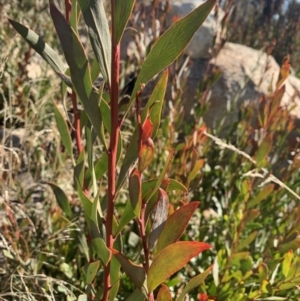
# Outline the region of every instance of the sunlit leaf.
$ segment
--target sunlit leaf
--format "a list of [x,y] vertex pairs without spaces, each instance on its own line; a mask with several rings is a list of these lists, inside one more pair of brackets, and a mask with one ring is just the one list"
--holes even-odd
[[163,284],[162,284],[158,292],[156,299],[156,301],[172,301],[172,297],[170,292],[167,286]]
[[177,241],[183,233],[186,228],[191,217],[195,211],[199,204],[199,202],[192,202],[180,208],[167,218],[166,222],[165,222],[163,230],[158,239],[156,248],[156,252],[159,252],[167,246]]
[[176,300],[177,301],[183,301],[187,293],[203,284],[206,278],[210,273],[213,267],[214,266],[211,266],[202,273],[192,278],[184,288],[180,295]]
[[149,292],[151,292],[166,279],[186,265],[189,260],[196,256],[200,253],[210,248],[211,246],[205,243],[201,242],[193,242],[185,241],[183,242],[177,242],[168,246],[156,255],[149,269],[147,281],[148,287]]
[[140,88],[140,84],[146,84],[157,74],[173,63],[176,58],[181,54],[191,40],[195,33],[205,20],[211,11],[217,0],[208,0],[183,18],[180,19],[164,32],[153,45],[150,52],[141,68],[141,70],[136,81],[134,89],[125,115],[127,114],[135,98],[136,93]]
[[85,267],[86,283],[87,284],[91,284],[94,279],[95,278],[100,266],[100,261],[96,261],[89,264]]
[[132,11],[135,3],[135,0],[129,0],[123,1],[125,0],[116,0],[115,3],[114,33],[114,44],[117,45],[120,41],[122,37],[124,30]]

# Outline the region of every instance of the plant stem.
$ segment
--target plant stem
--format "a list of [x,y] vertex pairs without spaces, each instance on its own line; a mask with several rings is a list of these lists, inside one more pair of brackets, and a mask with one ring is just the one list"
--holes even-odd
[[[118,117],[119,72],[120,56],[120,45],[114,43],[115,30],[114,25],[115,0],[111,0],[112,22],[112,51],[110,97],[111,120],[111,124],[110,143],[108,151],[108,197],[107,214],[105,223],[106,231],[106,244],[108,249],[113,248],[114,239],[112,231],[113,218],[115,197],[116,197],[116,168],[117,156],[118,140],[120,128]],[[104,291],[102,300],[107,301],[109,297],[109,290],[111,286],[110,271],[110,262],[104,267]]]

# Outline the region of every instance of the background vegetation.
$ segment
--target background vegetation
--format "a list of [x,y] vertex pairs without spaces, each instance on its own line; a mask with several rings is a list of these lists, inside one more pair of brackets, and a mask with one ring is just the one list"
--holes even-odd
[[[213,129],[215,137],[207,133],[202,117],[209,104],[205,100],[208,91],[220,74],[208,73],[205,82],[199,84],[199,92],[193,117],[189,124],[182,120],[180,112],[182,101],[181,97],[185,79],[176,80],[185,58],[179,58],[170,70],[171,101],[165,103],[166,114],[158,131],[155,144],[157,148],[153,163],[147,170],[147,179],[158,176],[163,167],[170,149],[174,149],[174,159],[167,176],[183,183],[188,191],[170,193],[170,211],[193,201],[200,201],[200,205],[193,216],[182,240],[194,240],[209,243],[213,247],[194,259],[165,283],[170,289],[174,297],[180,294],[185,284],[194,276],[214,265],[204,284],[195,288],[189,295],[189,300],[238,300],[300,300],[299,286],[300,282],[299,235],[300,224],[299,189],[299,147],[297,139],[287,139],[291,134],[298,135],[294,122],[279,105],[282,92],[280,88],[271,95],[261,99],[259,112],[253,106],[240,111],[238,121],[230,125],[226,141],[215,139],[221,129]],[[88,261],[88,247],[85,238],[88,231],[79,197],[73,187],[72,160],[61,141],[54,112],[57,107],[63,113],[71,132],[73,121],[71,95],[60,90],[59,80],[44,63],[15,32],[7,20],[7,16],[26,25],[41,35],[48,44],[61,52],[49,14],[47,1],[13,1],[7,3],[0,0],[0,46],[2,50],[0,66],[1,171],[0,224],[0,300],[76,300],[86,292],[86,277],[83,268]],[[274,1],[269,11],[269,1],[254,1],[254,9],[242,26],[234,11],[227,22],[228,40],[245,44],[257,48],[262,48],[276,39],[277,43],[273,50],[275,57],[280,64],[286,54],[290,52],[293,69],[299,74],[299,24],[300,4],[291,0],[284,9],[282,1]],[[140,253],[137,225],[132,222],[125,227],[123,235],[123,251],[133,262]],[[69,219],[56,200],[47,182],[52,182],[60,186],[68,197],[71,207],[73,218]],[[123,83],[127,82],[130,74],[139,70],[141,57],[132,57],[122,64]],[[125,300],[134,289],[130,279],[124,274],[121,279],[121,285],[117,300]],[[123,135],[128,141],[135,123],[134,112],[126,119]],[[139,2],[128,25],[142,28],[143,18],[135,18],[143,8]],[[124,189],[116,208],[117,214],[122,215],[129,193]],[[86,49],[91,49],[83,26],[79,30]],[[229,13],[234,1],[221,1],[220,5]],[[104,150],[97,143],[93,154],[97,159]],[[94,287],[101,286],[102,276],[99,272],[93,283]],[[103,187],[103,194],[108,180],[104,177],[99,185]],[[75,139],[72,145],[76,156]],[[129,69],[133,64],[137,70]]]

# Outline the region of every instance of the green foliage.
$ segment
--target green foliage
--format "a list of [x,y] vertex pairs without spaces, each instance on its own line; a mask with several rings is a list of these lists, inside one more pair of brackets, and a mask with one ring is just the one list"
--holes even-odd
[[[20,300],[42,296],[39,300],[184,300],[188,295],[191,300],[296,300],[299,296],[300,272],[299,247],[299,186],[297,145],[287,146],[286,139],[295,125],[286,111],[279,107],[290,65],[283,65],[276,92],[262,98],[258,109],[251,106],[240,110],[239,120],[227,127],[228,141],[223,141],[210,134],[201,119],[207,105],[201,102],[196,103],[192,120],[182,121],[180,110],[181,87],[173,79],[177,77],[176,69],[166,67],[181,62],[181,53],[214,6],[215,0],[209,0],[183,19],[178,20],[153,43],[143,63],[136,67],[137,79],[124,114],[121,103],[119,68],[119,43],[134,9],[135,1],[112,1],[110,17],[105,16],[105,1],[72,1],[72,9],[64,16],[54,2],[50,0],[50,12],[66,63],[60,58],[55,39],[46,44],[35,32],[16,21],[13,12],[9,22],[22,37],[50,66],[63,82],[61,96],[56,93],[47,104],[47,117],[37,116],[38,126],[56,128],[48,151],[44,156],[45,140],[38,141],[30,157],[32,165],[30,172],[45,179],[41,184],[51,188],[39,210],[30,199],[30,192],[18,190],[22,204],[21,208],[4,200],[1,209],[6,209],[6,217],[1,225],[4,254],[9,281],[1,278],[0,283],[2,300],[8,293],[17,298],[15,291],[20,292]],[[174,101],[175,114],[163,115],[168,83],[178,96]],[[202,98],[221,75],[216,72],[207,75],[200,94]],[[147,100],[143,104],[142,97],[147,83],[159,75]],[[87,25],[92,52],[87,47],[80,33],[83,25]],[[97,91],[93,84],[100,72],[105,81]],[[65,107],[72,107],[74,118],[73,122],[63,114]],[[7,189],[5,185],[19,185],[5,177],[1,193]],[[259,137],[257,129],[262,129],[263,134]],[[291,163],[283,163],[288,156]],[[42,163],[45,157],[50,163]],[[79,111],[80,102],[84,110]],[[109,92],[103,91],[106,85]]]

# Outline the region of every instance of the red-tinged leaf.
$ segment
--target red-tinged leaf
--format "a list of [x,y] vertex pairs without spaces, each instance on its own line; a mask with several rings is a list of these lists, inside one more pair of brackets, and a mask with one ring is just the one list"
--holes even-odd
[[151,292],[166,279],[186,265],[189,260],[211,247],[209,244],[201,242],[193,242],[185,241],[183,242],[177,242],[168,246],[156,255],[149,269],[147,281],[149,294]]
[[151,138],[149,138],[142,144],[139,155],[138,169],[141,174],[147,167],[148,167],[152,160],[154,156],[154,146],[153,142]]
[[261,211],[257,209],[249,209],[251,210],[247,210],[244,214],[244,223],[247,224],[250,222],[254,221],[260,214]]
[[143,286],[146,276],[144,268],[140,265],[137,265],[132,262],[122,254],[120,253],[116,250],[112,250],[113,254],[120,263],[122,268],[126,274],[132,281],[135,285],[136,287],[141,289]]
[[263,284],[263,280],[264,281],[268,279],[268,268],[266,264],[265,263],[261,263],[258,268],[258,274],[260,283]]
[[[183,301],[187,293],[203,284],[206,278],[210,273],[213,267],[213,265],[212,265],[207,269],[203,272],[203,273],[196,276],[191,279],[185,287],[176,301]],[[199,300],[201,300],[200,298]]]
[[141,176],[138,170],[135,168],[132,172],[129,179],[129,192],[130,200],[133,210],[134,213],[136,217],[140,217],[140,213],[142,202],[141,182]]
[[162,285],[157,295],[156,300],[157,301],[172,301],[172,297],[170,292],[167,286],[163,284]]
[[142,126],[142,143],[146,143],[146,141],[150,138],[151,138],[152,133],[153,129],[153,123],[151,121],[150,117],[148,116],[145,121],[143,125]]
[[167,194],[163,189],[159,188],[158,195],[158,201],[157,203],[153,221],[150,234],[149,237],[149,249],[153,248],[156,242],[164,227],[164,223],[166,220],[168,215],[169,199],[168,195]]
[[167,246],[178,241],[182,234],[186,228],[191,217],[195,211],[199,204],[199,202],[193,202],[181,207],[173,213],[173,214],[169,216],[164,225],[164,227],[158,239],[156,248],[156,252],[159,252]]
[[[150,116],[152,123],[153,121],[153,125],[152,140],[156,136],[160,122],[163,103],[165,93],[168,81],[168,73],[169,72],[165,71],[159,80],[154,89],[141,115],[141,122],[143,123],[147,117],[148,112],[150,111]],[[117,190],[120,190],[125,181],[128,171],[132,165],[138,157],[138,142],[139,132],[137,126],[132,137],[122,164],[117,184]]]

